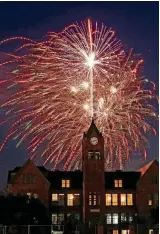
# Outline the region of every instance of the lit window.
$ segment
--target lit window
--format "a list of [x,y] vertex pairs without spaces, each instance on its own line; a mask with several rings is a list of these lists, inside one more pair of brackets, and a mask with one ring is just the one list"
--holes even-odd
[[96,195],[93,195],[93,205],[97,205],[96,204],[97,199],[96,201]]
[[113,217],[113,222],[111,223],[116,224],[118,224],[118,213],[113,213],[112,219]]
[[57,202],[55,203],[59,206],[64,206],[64,194],[52,194],[52,202]]
[[100,160],[101,159],[101,155],[99,151],[96,151],[95,154],[95,158],[96,160]]
[[57,224],[58,219],[57,214],[52,214],[52,224]]
[[118,194],[112,194],[112,204],[113,206],[117,206],[118,204]]
[[88,159],[93,159],[94,157],[94,152],[92,151],[88,151]]
[[122,185],[122,180],[114,180],[114,187],[122,187],[123,183]]
[[106,194],[106,206],[111,206],[111,194]]
[[117,206],[118,204],[118,194],[106,194],[106,206],[112,206],[110,205]]
[[110,213],[106,214],[106,223],[109,224],[118,224],[118,213]]
[[127,205],[133,205],[133,194],[127,194]]
[[107,224],[111,224],[112,222],[112,215],[111,214],[107,214],[106,217],[106,222]]
[[58,201],[58,194],[52,194],[52,201]]
[[118,230],[113,230],[112,234],[118,234]]
[[92,205],[92,195],[90,193],[89,198],[89,205]]
[[120,197],[121,204],[122,206],[126,206],[126,194],[121,194]]
[[52,224],[61,224],[64,220],[64,214],[52,214]]
[[153,234],[154,233],[153,229],[149,229],[149,234]]
[[62,188],[66,188],[65,187],[69,188],[70,186],[70,180],[62,180]]
[[90,193],[89,196],[89,205],[92,206],[100,205],[100,194],[98,193]]
[[67,194],[67,206],[73,206],[73,202],[74,196],[73,194]]
[[121,234],[129,234],[129,230],[123,230],[122,229]]
[[153,205],[152,196],[152,194],[148,194],[148,205],[151,206]]

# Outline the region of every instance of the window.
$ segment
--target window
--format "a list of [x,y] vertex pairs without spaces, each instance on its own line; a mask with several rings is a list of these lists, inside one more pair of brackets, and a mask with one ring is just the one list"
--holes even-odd
[[92,196],[93,195],[89,194],[89,205],[92,205]]
[[52,202],[58,202],[56,204],[59,206],[64,206],[64,194],[52,194]]
[[106,194],[106,206],[112,206],[110,205],[114,206],[117,206],[118,204],[118,194]]
[[120,198],[121,204],[122,206],[126,206],[126,194],[120,194]]
[[101,153],[99,151],[95,151],[95,158],[96,160],[100,160],[101,158]]
[[38,194],[34,193],[34,198],[37,199],[38,198]]
[[73,194],[67,194],[67,206],[73,206],[73,202],[74,196]]
[[75,206],[79,206],[80,204],[80,194],[74,194],[74,197],[73,202]]
[[152,184],[158,184],[158,176],[152,176]]
[[114,187],[122,187],[122,180],[114,180]]
[[112,234],[118,234],[118,230],[113,230]]
[[129,234],[129,230],[123,230],[122,229],[121,234]]
[[89,205],[92,206],[100,205],[100,194],[98,193],[89,193]]
[[121,213],[121,223],[126,222],[127,222],[127,214],[125,213]]
[[27,194],[28,197],[31,197],[31,193],[29,191]]
[[153,229],[149,229],[149,234],[154,234],[154,233]]
[[109,224],[118,224],[118,213],[110,213],[106,214],[106,223]]
[[56,214],[52,214],[52,224],[56,224],[54,225],[58,224],[61,224],[64,220],[64,214],[58,214],[54,213]]
[[154,193],[153,198],[154,202],[154,206],[157,207],[158,207],[159,203],[159,200],[158,193]]
[[113,206],[117,206],[118,204],[118,194],[112,194],[112,204]]
[[129,206],[133,205],[133,194],[121,194],[120,196],[121,206],[125,206],[128,205]]
[[129,213],[128,218],[129,223],[132,223],[133,221],[133,216],[134,215],[130,214]]
[[22,176],[22,180],[24,184],[35,184],[36,182],[36,176],[31,174],[23,174]]
[[62,188],[66,188],[64,187],[69,188],[70,186],[70,180],[62,180]]
[[106,194],[106,206],[111,206],[111,194]]
[[112,217],[113,223],[114,224],[118,224],[118,213],[113,213]]
[[80,194],[67,194],[67,206],[76,206],[80,205]]
[[152,194],[148,194],[148,205],[151,206],[152,206],[153,203],[152,198]]
[[133,205],[133,194],[127,194],[127,205]]
[[88,159],[93,159],[94,157],[94,152],[92,151],[88,151]]
[[69,213],[67,214],[67,218],[68,220],[71,216],[71,218],[74,217],[74,219],[79,220],[80,220],[80,214],[78,213],[72,213],[74,214]]
[[133,219],[133,215],[131,214],[125,213],[121,213],[121,217],[120,215],[121,219],[120,217],[121,223],[127,223],[125,222],[129,223],[132,223]]
[[112,214],[107,214],[106,217],[106,224],[111,224],[112,222]]
[[52,201],[58,201],[58,194],[52,194]]

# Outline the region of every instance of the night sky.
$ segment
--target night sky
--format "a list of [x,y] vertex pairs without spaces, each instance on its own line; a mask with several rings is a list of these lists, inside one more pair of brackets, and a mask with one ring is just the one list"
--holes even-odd
[[[38,40],[45,36],[48,31],[61,31],[66,26],[75,22],[79,22],[85,20],[89,17],[94,21],[102,22],[109,27],[111,27],[116,30],[116,35],[123,43],[126,51],[133,47],[135,53],[141,54],[145,61],[142,74],[146,76],[150,80],[154,81],[157,86],[157,94],[158,92],[158,78],[159,74],[158,67],[158,27],[159,7],[158,2],[0,2],[0,40],[8,37],[19,36],[29,37]],[[0,154],[0,189],[3,188],[7,181],[7,176],[8,170],[23,164],[27,160],[26,143],[23,143],[18,149],[14,141],[10,140],[4,149]],[[151,160],[158,159],[158,133],[157,136],[149,136],[150,148],[148,151],[148,156],[147,161],[144,161],[135,157],[126,165],[126,169],[134,170]],[[0,132],[0,144],[3,140],[8,127],[1,127]],[[12,52],[14,48],[8,47],[7,50]],[[1,112],[0,114],[0,119],[4,118]],[[158,131],[158,122],[155,127]],[[0,52],[3,50],[0,46]]]

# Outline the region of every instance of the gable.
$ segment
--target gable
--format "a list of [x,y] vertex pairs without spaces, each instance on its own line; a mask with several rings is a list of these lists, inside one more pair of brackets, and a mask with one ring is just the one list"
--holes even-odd
[[[30,175],[30,177],[34,178],[35,181],[31,181],[36,184],[37,181],[39,180],[44,182],[45,183],[50,184],[49,182],[43,174],[34,164],[31,160],[29,160],[23,165],[24,166],[20,168],[13,178],[12,181],[13,184],[17,183],[20,184],[24,184],[24,176]],[[12,173],[11,174],[12,176]],[[26,182],[27,184],[27,181]]]
[[[154,186],[155,184],[153,183],[153,179],[156,178],[157,178],[158,181],[159,175],[159,163],[155,160],[153,161],[152,161],[145,166],[139,169],[140,170],[137,170],[141,172],[141,176],[138,182],[138,185],[145,186],[146,188],[150,186]],[[158,182],[157,183],[158,185]]]

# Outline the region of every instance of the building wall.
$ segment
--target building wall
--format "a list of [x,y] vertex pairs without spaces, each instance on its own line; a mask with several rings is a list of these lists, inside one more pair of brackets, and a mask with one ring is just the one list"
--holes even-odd
[[[157,161],[154,161],[148,169],[140,178],[137,184],[137,196],[136,201],[137,205],[137,209],[139,216],[143,216],[145,217],[148,215],[149,211],[153,206],[154,208],[154,204],[151,206],[148,205],[149,194],[155,195],[153,194],[158,193],[159,193],[159,185],[158,181],[159,173],[159,165]],[[157,178],[157,183],[155,183],[155,178]]]
[[[31,161],[28,161],[13,178],[13,182],[12,183],[8,185],[8,191],[9,193],[18,194],[18,193],[23,194],[31,193],[31,194],[33,197],[35,193],[42,202],[43,202],[46,207],[48,207],[49,203],[49,183],[45,178],[43,175],[35,166]],[[26,176],[26,180],[28,175],[32,176],[33,180],[31,183],[25,182],[24,180],[24,176]]]

